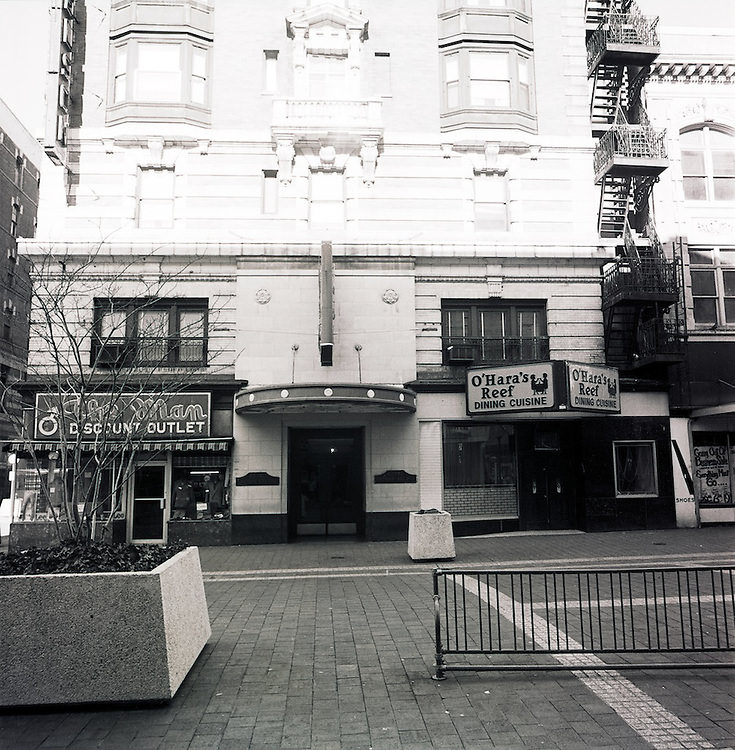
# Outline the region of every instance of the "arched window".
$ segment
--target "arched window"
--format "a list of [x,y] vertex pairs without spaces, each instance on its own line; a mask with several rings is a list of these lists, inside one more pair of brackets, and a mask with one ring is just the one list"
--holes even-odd
[[706,126],[684,130],[680,134],[681,160],[684,190],[685,200],[728,201],[735,201],[735,135],[722,128]]

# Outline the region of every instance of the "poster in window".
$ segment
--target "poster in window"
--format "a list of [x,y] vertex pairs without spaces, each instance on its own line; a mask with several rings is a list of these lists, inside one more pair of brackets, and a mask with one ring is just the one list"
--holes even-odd
[[731,505],[732,501],[730,458],[727,443],[718,444],[694,446],[694,471],[695,495],[699,501],[700,505],[708,506]]

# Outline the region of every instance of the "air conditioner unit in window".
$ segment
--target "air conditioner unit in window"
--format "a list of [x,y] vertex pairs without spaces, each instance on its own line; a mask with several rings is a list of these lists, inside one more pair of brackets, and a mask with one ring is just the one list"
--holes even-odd
[[451,345],[447,347],[447,358],[449,362],[458,364],[463,363],[473,362],[475,358],[474,351],[474,347],[469,345]]
[[127,348],[124,343],[108,343],[100,346],[97,353],[96,362],[101,365],[109,365],[122,363],[125,357]]

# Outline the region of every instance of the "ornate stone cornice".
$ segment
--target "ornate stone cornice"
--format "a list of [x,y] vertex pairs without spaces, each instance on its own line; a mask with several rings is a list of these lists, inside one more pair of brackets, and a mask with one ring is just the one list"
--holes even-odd
[[675,61],[659,60],[651,66],[649,80],[662,81],[705,83],[718,83],[731,84],[735,82],[735,62],[689,61]]

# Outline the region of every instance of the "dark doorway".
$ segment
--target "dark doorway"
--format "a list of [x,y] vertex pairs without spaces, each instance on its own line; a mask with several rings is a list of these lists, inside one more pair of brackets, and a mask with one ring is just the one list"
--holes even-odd
[[578,480],[573,437],[573,428],[567,425],[536,425],[526,431],[519,443],[520,480],[519,485],[520,515],[521,527],[528,530],[567,529],[575,525]]
[[148,464],[136,466],[133,481],[133,491],[131,537],[131,542],[164,542],[164,510],[166,502],[165,482],[166,470],[165,464],[148,463]]
[[361,429],[290,429],[289,440],[288,510],[289,536],[363,535],[365,518],[364,508],[363,434]]

